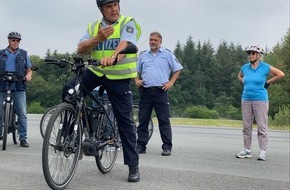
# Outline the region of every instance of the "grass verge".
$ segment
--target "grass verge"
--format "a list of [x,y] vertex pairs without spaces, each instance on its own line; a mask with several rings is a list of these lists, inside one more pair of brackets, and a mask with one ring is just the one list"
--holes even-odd
[[[182,118],[170,118],[171,124],[174,125],[181,125],[200,126],[204,126],[221,127],[238,128],[242,128],[243,124],[241,120],[237,120],[219,119],[200,119]],[[278,126],[270,125],[269,123],[269,129],[278,130],[290,130],[290,126]],[[154,124],[156,125],[158,122],[156,117],[154,117],[153,120]],[[254,124],[253,128],[254,128],[258,127]]]

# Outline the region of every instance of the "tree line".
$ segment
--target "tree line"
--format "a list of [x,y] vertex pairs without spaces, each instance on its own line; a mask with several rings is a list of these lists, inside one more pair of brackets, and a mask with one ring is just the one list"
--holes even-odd
[[[214,118],[241,119],[241,95],[243,86],[237,78],[240,67],[247,62],[247,55],[245,52],[245,48],[238,44],[229,43],[225,41],[221,42],[215,50],[209,40],[204,42],[199,41],[195,42],[190,35],[184,45],[177,43],[174,53],[184,69],[173,87],[169,92],[169,97],[172,117]],[[44,60],[37,56],[31,56],[32,63],[39,68],[34,74],[27,93],[29,112],[42,113],[49,107],[61,102],[61,89],[68,73],[68,68],[59,68],[54,65],[48,65],[44,64]],[[290,48],[290,29],[277,45],[265,54],[263,60],[268,63],[282,70],[285,74],[285,78],[277,83],[269,87],[269,114],[273,120],[279,114],[289,114],[290,106],[290,62],[289,58]],[[59,54],[56,50],[52,52],[48,49],[44,58],[71,59],[77,54]],[[132,86],[134,97],[134,101],[138,101],[138,92],[132,80]]]

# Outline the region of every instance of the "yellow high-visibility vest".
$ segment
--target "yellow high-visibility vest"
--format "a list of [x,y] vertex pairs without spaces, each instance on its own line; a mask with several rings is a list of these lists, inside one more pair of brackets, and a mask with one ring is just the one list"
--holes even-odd
[[[137,58],[137,54],[126,54],[122,59],[118,61],[116,65],[113,65],[108,67],[94,66],[90,66],[89,69],[98,76],[101,77],[104,75],[109,79],[115,80],[122,79],[126,79],[133,78],[137,76],[136,62]],[[124,26],[131,20],[135,22],[136,27],[138,31],[136,36],[138,41],[141,34],[141,28],[132,17],[121,16],[114,26],[114,32],[107,40],[100,43],[92,50],[91,56],[93,59],[100,60],[105,57],[111,57],[115,51],[115,47],[119,44],[121,32]],[[96,21],[88,24],[88,32],[91,37],[96,36],[98,32],[100,24],[100,21]]]

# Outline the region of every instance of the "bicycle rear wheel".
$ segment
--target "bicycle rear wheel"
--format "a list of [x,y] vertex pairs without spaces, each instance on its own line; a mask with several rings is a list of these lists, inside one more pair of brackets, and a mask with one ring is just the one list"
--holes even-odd
[[11,103],[6,103],[5,106],[4,111],[3,109],[4,114],[4,118],[2,117],[3,118],[2,123],[4,124],[3,135],[2,150],[6,150],[7,139],[9,124],[10,126],[11,117],[10,112],[11,114]]
[[120,138],[119,134],[115,117],[112,108],[111,104],[110,103],[106,105],[105,104],[106,111],[108,114],[109,118],[104,114],[102,114],[98,123],[97,135],[96,139],[100,142],[102,142],[106,141],[105,136],[107,136],[108,128],[109,126],[110,138],[109,143],[99,149],[99,154],[95,158],[98,169],[104,174],[109,172],[113,167],[116,161],[118,153],[118,150],[120,146]]
[[18,119],[15,109],[13,112],[12,118],[13,126],[14,130],[12,134],[13,138],[13,141],[15,145],[18,144],[19,137],[18,128]]
[[52,107],[47,110],[43,115],[40,122],[40,133],[42,137],[43,139],[44,137],[47,126],[49,120],[54,110],[56,109],[57,105],[56,105]]
[[75,120],[77,117],[75,108],[73,105],[66,103],[61,103],[55,110],[52,114],[47,126],[44,138],[42,152],[42,164],[44,176],[47,183],[52,189],[62,189],[66,187],[72,179],[77,167],[80,155],[82,135],[81,137],[81,124],[79,124],[78,129],[76,133],[76,140],[73,144],[73,140]]

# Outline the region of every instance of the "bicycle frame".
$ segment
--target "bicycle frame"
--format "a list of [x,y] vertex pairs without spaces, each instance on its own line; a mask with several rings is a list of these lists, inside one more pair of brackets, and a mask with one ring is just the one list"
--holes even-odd
[[[85,137],[85,141],[89,140],[91,136],[95,136],[96,129],[90,129],[89,121],[88,118],[89,118],[87,110],[89,108],[86,104],[85,98],[84,96],[84,92],[86,93],[88,97],[95,101],[98,107],[98,111],[105,115],[110,126],[114,126],[114,125],[107,112],[105,106],[104,108],[104,104],[89,91],[83,86],[80,76],[81,76],[80,72],[82,72],[80,68],[78,67],[83,67],[82,63],[78,65],[73,66],[72,71],[77,76],[76,83],[74,87],[74,88],[69,89],[69,94],[65,99],[66,102],[73,104],[76,108],[76,115],[81,115],[82,117],[76,117],[76,119],[74,123],[74,133],[72,143],[72,147],[75,144],[77,136],[77,131],[79,128],[80,119],[82,118],[83,126],[81,130],[83,135],[84,132]],[[97,142],[95,151],[99,150],[113,140],[108,141],[104,142],[101,143]],[[94,155],[92,156],[97,155],[97,152],[91,153],[85,152],[84,150],[85,155],[89,156]],[[116,135],[116,131],[114,130],[113,129],[114,136]]]

